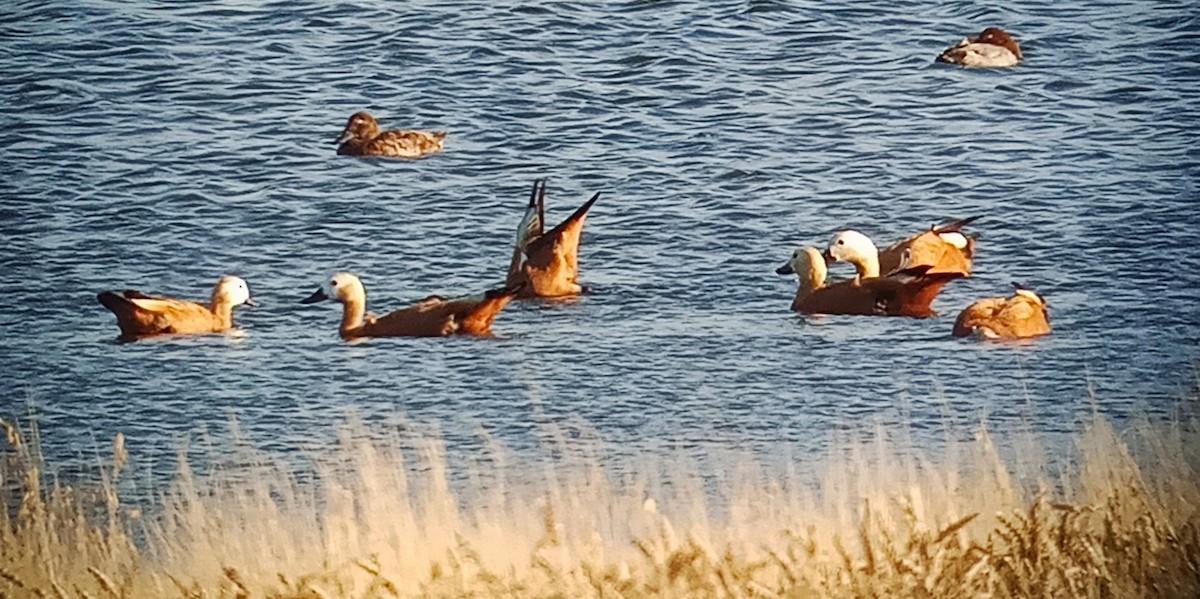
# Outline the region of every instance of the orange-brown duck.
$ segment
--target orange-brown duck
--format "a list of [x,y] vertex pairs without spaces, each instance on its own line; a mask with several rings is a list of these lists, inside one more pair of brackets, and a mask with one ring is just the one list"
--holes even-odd
[[963,228],[979,217],[972,217],[934,226],[914,236],[897,242],[882,251],[878,250],[869,237],[855,230],[838,231],[829,243],[825,256],[830,262],[848,262],[854,265],[859,277],[867,278],[880,276],[898,269],[907,257],[906,267],[929,266],[931,273],[957,272],[965,276],[970,276],[976,244],[975,236],[964,234]]
[[578,254],[581,234],[588,211],[601,195],[597,192],[566,219],[548,232],[544,232],[545,180],[537,180],[534,184],[527,209],[518,226],[515,245],[506,278],[506,286],[524,285],[521,297],[558,297],[578,295],[587,289],[576,281],[579,273]]
[[185,300],[147,295],[135,290],[101,292],[96,296],[99,302],[115,314],[121,334],[119,339],[128,340],[157,335],[172,334],[182,335],[226,332],[234,327],[232,313],[235,307],[243,305],[256,305],[252,299],[246,282],[239,277],[225,276],[218,281],[207,305]]
[[340,337],[348,340],[365,337],[431,337],[457,335],[489,336],[491,324],[497,315],[516,295],[519,289],[511,287],[491,290],[478,295],[449,299],[439,296],[430,296],[411,306],[377,317],[366,312],[366,292],[359,278],[351,273],[337,272],[301,304],[312,304],[326,299],[343,304],[343,314],[339,330]]
[[777,274],[798,274],[799,284],[791,309],[795,311],[813,314],[929,317],[937,315],[930,305],[944,285],[950,281],[963,276],[959,273],[930,273],[928,265],[902,268],[883,277],[861,277],[826,285],[827,269],[826,258],[815,248],[807,247],[796,250],[788,262],[776,270]]
[[1048,334],[1051,330],[1046,302],[1039,294],[1014,282],[1015,292],[1011,297],[986,298],[974,302],[960,313],[954,325],[952,335],[962,337],[976,335],[989,339],[1016,339],[1034,337]]

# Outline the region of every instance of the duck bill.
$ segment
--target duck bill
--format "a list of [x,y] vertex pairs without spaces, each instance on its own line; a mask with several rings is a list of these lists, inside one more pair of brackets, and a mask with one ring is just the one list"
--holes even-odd
[[257,307],[260,305],[258,302],[251,298],[247,298],[243,304],[243,305],[253,307]]
[[340,134],[334,143],[334,145],[340,145],[354,138],[354,135],[351,131],[347,130]]
[[828,248],[821,254],[821,255],[827,264],[831,264],[837,262],[837,259],[833,256]]
[[781,266],[775,270],[776,274],[783,275],[788,275],[796,273],[794,269],[790,262]]
[[319,288],[312,294],[300,302],[302,304],[312,304],[318,302],[329,299],[323,289]]

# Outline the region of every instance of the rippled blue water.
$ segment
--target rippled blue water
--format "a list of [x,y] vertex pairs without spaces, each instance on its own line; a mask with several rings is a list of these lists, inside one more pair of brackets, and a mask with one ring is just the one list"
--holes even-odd
[[[11,2],[0,5],[0,316],[0,416],[21,416],[32,396],[52,455],[84,454],[119,430],[142,462],[169,459],[178,438],[223,427],[232,414],[253,438],[281,450],[326,442],[343,414],[396,414],[437,424],[452,444],[482,428],[520,448],[540,422],[586,423],[623,452],[698,445],[816,453],[831,430],[866,419],[921,430],[951,416],[1058,431],[1093,409],[1121,417],[1138,404],[1164,411],[1193,375],[1200,329],[1196,127],[1200,119],[1200,23],[1192,2],[881,2],[693,1],[575,2]],[[337,307],[297,305],[334,268],[360,272],[377,313],[427,295],[477,292],[502,280],[516,223],[534,177],[549,177],[551,221],[602,190],[585,232],[581,277],[595,292],[575,302],[513,304],[496,321],[497,340],[380,340],[348,346],[336,337]],[[854,226],[887,243],[942,219],[975,214],[982,237],[975,278],[951,284],[935,304],[943,316],[933,320],[798,317],[788,311],[795,281],[772,273],[798,244],[821,244],[838,228]],[[115,345],[115,319],[93,299],[97,290],[127,288],[201,299],[225,272],[245,276],[263,307],[238,313],[244,335]],[[1055,334],[1026,345],[1001,345],[954,339],[947,334],[957,311],[977,297],[1006,294],[1013,279],[1036,287],[1051,303]],[[349,113],[370,109],[388,126],[449,130],[446,153],[416,162],[336,157],[332,143]],[[1022,41],[1027,63],[1008,71],[963,70],[931,61],[942,48],[989,25],[1002,25]]]

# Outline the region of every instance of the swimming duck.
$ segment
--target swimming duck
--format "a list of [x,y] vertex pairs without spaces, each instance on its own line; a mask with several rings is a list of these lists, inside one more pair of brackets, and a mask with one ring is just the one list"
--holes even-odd
[[814,314],[826,314],[925,317],[936,316],[930,304],[947,282],[963,276],[959,273],[930,273],[928,265],[901,268],[883,277],[864,278],[858,277],[826,286],[827,266],[825,256],[815,248],[807,247],[796,250],[789,262],[778,268],[776,274],[799,274],[799,285],[791,309],[795,311]]
[[119,340],[131,340],[148,336],[168,334],[197,334],[225,332],[233,328],[232,312],[235,307],[243,305],[253,306],[258,305],[251,299],[247,282],[237,276],[224,276],[215,286],[208,305],[177,299],[150,296],[135,290],[126,290],[121,292],[105,291],[97,294],[97,301],[115,314],[121,333]]
[[987,298],[976,301],[963,310],[956,320],[952,332],[954,336],[963,337],[975,334],[988,339],[1013,339],[1033,337],[1047,334],[1051,331],[1046,302],[1039,294],[1017,283],[1013,283],[1016,292],[1010,297]]
[[989,27],[982,31],[979,36],[972,38],[965,38],[956,45],[945,50],[938,56],[937,61],[961,65],[967,67],[1009,67],[1017,65],[1023,58],[1020,48],[1014,38],[1001,28]]
[[515,296],[520,289],[512,287],[491,290],[477,295],[449,299],[436,295],[432,295],[410,306],[380,317],[366,313],[366,292],[359,278],[349,272],[337,272],[301,304],[312,304],[326,299],[343,304],[343,315],[339,330],[340,336],[346,340],[363,337],[391,337],[402,336],[429,337],[459,335],[487,336],[491,334],[490,326],[497,315]]
[[970,276],[972,260],[975,252],[975,237],[963,234],[963,228],[979,217],[975,216],[932,226],[929,230],[895,243],[881,252],[869,238],[857,230],[846,230],[835,233],[824,255],[829,262],[849,262],[853,264],[860,278],[876,277],[897,270],[906,258],[906,267],[928,265],[932,273],[956,272],[966,276]]
[[337,154],[356,156],[378,156],[415,158],[442,151],[446,132],[403,131],[397,130],[381,131],[375,118],[366,112],[357,112],[349,118],[344,130],[335,143],[338,144]]
[[506,277],[506,285],[511,286],[525,283],[521,297],[559,297],[577,295],[586,291],[585,287],[577,283],[578,271],[578,252],[581,234],[588,211],[600,196],[599,191],[555,228],[544,234],[545,179],[535,181],[527,209],[518,226],[514,249]]

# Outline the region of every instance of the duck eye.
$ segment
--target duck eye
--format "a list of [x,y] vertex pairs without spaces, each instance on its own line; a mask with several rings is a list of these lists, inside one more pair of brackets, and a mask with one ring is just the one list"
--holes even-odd
[[337,285],[337,281],[335,280],[331,280],[330,282],[330,286],[332,287],[336,287]]
[[837,242],[838,245],[844,245],[844,240],[840,239]]

